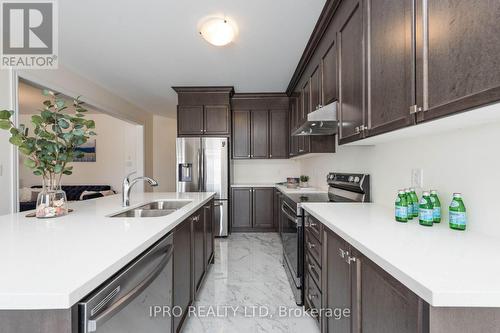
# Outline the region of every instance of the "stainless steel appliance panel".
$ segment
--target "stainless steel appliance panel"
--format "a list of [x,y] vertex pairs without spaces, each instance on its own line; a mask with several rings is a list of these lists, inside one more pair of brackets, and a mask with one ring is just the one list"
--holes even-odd
[[201,172],[202,166],[202,143],[201,138],[197,137],[195,138],[177,138],[176,145],[177,162],[176,169],[177,192],[197,192],[202,191],[202,176]]
[[150,308],[157,305],[172,307],[172,296],[173,280],[172,259],[173,249],[172,234],[160,241],[121,271],[83,301],[78,304],[79,316],[79,333],[86,333],[96,332],[101,333],[135,333],[140,332],[159,333],[172,332],[172,318],[168,316],[150,316]]
[[209,192],[216,192],[215,199],[221,199],[225,200],[228,199],[229,180],[228,171],[228,161],[229,157],[228,150],[228,138],[202,138],[202,175],[203,182],[202,191]]
[[226,200],[214,200],[214,207],[215,213],[214,211],[215,221],[215,237],[224,237],[228,236],[229,212],[229,202]]

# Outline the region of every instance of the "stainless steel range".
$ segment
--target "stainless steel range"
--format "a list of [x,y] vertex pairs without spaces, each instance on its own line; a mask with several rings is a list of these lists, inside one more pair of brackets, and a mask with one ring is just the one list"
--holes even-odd
[[331,173],[327,175],[328,192],[322,193],[291,193],[283,195],[281,209],[281,222],[280,235],[282,240],[284,251],[284,265],[297,305],[303,304],[304,251],[304,212],[301,206],[302,203],[343,202],[370,202],[370,186],[369,175],[364,174]]

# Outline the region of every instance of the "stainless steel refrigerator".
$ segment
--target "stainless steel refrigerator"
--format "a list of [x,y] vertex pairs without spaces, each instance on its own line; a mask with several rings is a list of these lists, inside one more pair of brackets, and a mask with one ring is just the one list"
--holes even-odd
[[215,216],[216,236],[223,237],[228,235],[229,207],[228,196],[229,188],[229,155],[228,138],[196,137],[187,137],[185,138],[177,138],[176,146],[177,162],[177,192],[216,192],[215,203]]

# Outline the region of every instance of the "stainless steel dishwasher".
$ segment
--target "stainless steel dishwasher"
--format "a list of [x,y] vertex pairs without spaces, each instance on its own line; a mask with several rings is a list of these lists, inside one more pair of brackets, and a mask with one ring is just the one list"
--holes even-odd
[[158,306],[172,308],[172,262],[173,246],[172,235],[169,235],[156,243],[85,299],[78,304],[79,316],[79,333],[86,333],[94,332],[103,333],[136,333],[140,332],[157,333],[172,332],[172,322],[170,316],[164,315],[151,316],[151,307]]

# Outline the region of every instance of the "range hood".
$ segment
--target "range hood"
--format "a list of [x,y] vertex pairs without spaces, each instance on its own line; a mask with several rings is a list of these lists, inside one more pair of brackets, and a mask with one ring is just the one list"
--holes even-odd
[[312,112],[307,115],[307,121],[298,128],[291,134],[294,136],[301,136],[324,135],[329,135],[336,134],[338,129],[337,108],[338,103],[335,101]]

